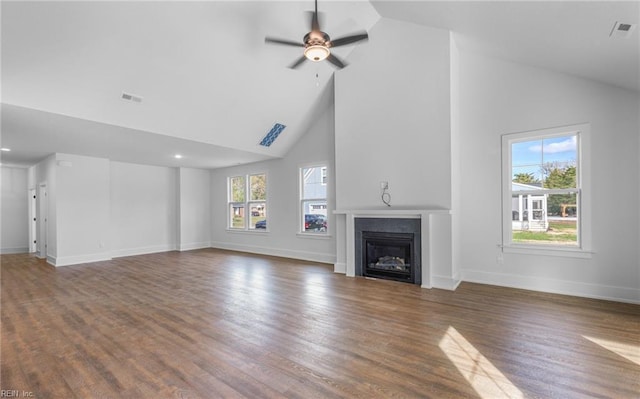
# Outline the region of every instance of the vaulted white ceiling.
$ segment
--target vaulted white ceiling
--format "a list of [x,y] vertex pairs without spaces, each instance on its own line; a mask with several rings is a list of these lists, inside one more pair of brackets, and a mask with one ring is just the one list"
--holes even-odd
[[[282,157],[307,130],[313,119],[332,102],[332,73],[341,73],[326,63],[307,63],[295,71],[286,67],[301,55],[298,48],[264,44],[265,35],[300,41],[311,25],[305,12],[313,9],[313,1],[109,2],[2,2],[2,132],[0,145],[13,151],[1,153],[3,164],[30,164],[55,151],[157,165],[213,168]],[[636,91],[640,90],[638,31],[626,40],[608,37],[615,21],[639,23],[638,2],[510,2],[319,1],[323,29],[334,38],[370,28],[382,17],[452,30],[462,49],[565,72]],[[276,122],[288,126],[269,149],[257,144]],[[337,55],[349,61],[350,45],[334,49]],[[124,92],[143,97],[140,103],[121,100]],[[179,160],[172,158],[178,152],[185,157]]]

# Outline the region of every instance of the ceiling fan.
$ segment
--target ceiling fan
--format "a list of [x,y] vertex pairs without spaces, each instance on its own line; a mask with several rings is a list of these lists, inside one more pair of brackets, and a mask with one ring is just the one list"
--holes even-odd
[[311,31],[305,35],[302,42],[288,40],[269,37],[264,38],[266,43],[271,43],[299,47],[304,47],[303,55],[288,67],[294,69],[307,60],[315,62],[326,60],[335,66],[340,69],[347,65],[344,61],[332,54],[330,49],[335,47],[347,45],[368,39],[368,33],[364,31],[358,33],[332,40],[329,35],[320,29],[318,18],[317,4],[317,0],[315,0],[315,10],[311,15]]

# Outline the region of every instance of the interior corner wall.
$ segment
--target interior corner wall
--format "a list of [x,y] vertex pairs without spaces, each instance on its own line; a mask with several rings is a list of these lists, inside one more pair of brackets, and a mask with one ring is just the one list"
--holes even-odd
[[38,197],[38,219],[42,219],[43,209],[47,212],[46,234],[39,232],[40,237],[46,236],[46,254],[43,243],[38,255],[56,266],[60,266],[106,260],[112,257],[133,255],[174,250],[179,246],[182,250],[210,246],[210,176],[208,170],[182,169],[114,162],[105,159],[67,154],[54,154],[25,172],[26,180],[23,205],[27,210],[27,190],[45,185],[47,189],[47,199]]
[[450,68],[450,40],[448,31],[382,18],[369,32],[369,41],[356,47],[349,57],[350,67],[336,72],[335,119],[336,200],[338,209],[372,209],[386,207],[381,200],[381,181],[388,181],[392,206],[451,209]]
[[[581,296],[640,302],[639,253],[639,206],[640,201],[639,134],[638,112],[640,104],[639,93],[552,71],[500,60],[466,51],[460,51],[460,172],[461,206],[460,211],[461,231],[459,248],[463,280]],[[503,265],[497,261],[501,239],[501,135],[506,134],[575,124],[591,123],[591,206],[593,258],[585,259],[505,253]]]
[[179,228],[178,223],[178,174],[174,168],[134,164],[121,162],[110,162],[111,242],[112,256],[117,257],[175,250]]
[[25,168],[18,168],[2,166],[0,169],[1,173],[0,180],[0,254],[19,253],[25,253],[29,251],[28,212],[28,170]]
[[460,55],[455,34],[450,32],[450,66],[451,70],[450,79],[450,96],[451,104],[450,108],[451,128],[451,199],[452,203],[451,226],[452,235],[451,240],[451,277],[456,281],[460,282],[460,265],[462,220],[459,212],[462,202],[461,181],[462,177],[460,149],[461,148],[460,127]]
[[[302,138],[289,150],[284,158],[233,167],[211,170],[212,247],[328,263],[334,263],[336,258],[335,229],[335,218],[332,212],[335,208],[334,173],[334,107],[331,103]],[[227,226],[227,178],[254,173],[267,173],[267,220],[268,232],[246,232],[228,231]],[[298,234],[300,230],[299,167],[320,164],[327,164],[328,192],[328,235],[324,237],[312,237]]]
[[110,259],[109,242],[109,211],[110,205],[109,160],[105,159],[67,154],[56,154],[56,228],[57,232],[56,255],[52,262],[57,266],[76,264]]
[[211,192],[210,188],[211,184],[210,173],[208,170],[185,168],[180,168],[178,177],[179,195],[178,204],[179,220],[178,250],[187,250],[210,247],[211,243],[211,204],[210,200]]

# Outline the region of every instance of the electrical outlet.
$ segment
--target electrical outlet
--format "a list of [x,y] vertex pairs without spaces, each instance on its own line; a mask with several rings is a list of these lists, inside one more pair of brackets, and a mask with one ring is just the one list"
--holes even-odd
[[385,190],[389,188],[388,182],[386,181],[381,181],[380,184],[380,188],[383,190]]

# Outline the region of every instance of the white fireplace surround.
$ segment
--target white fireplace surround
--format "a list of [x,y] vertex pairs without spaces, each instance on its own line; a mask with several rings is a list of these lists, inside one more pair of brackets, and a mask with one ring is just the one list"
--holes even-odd
[[[440,288],[454,290],[459,282],[455,277],[452,269],[451,248],[451,211],[446,209],[401,209],[391,208],[389,209],[339,209],[333,212],[338,218],[344,215],[345,221],[343,227],[337,222],[338,228],[336,232],[338,243],[337,261],[333,270],[337,273],[342,273],[349,277],[355,277],[355,218],[417,218],[421,220],[421,238],[422,288]],[[343,242],[344,246],[343,251],[339,250]]]

